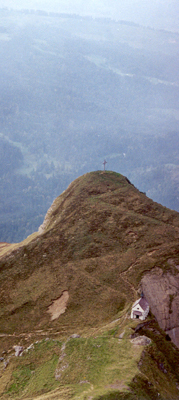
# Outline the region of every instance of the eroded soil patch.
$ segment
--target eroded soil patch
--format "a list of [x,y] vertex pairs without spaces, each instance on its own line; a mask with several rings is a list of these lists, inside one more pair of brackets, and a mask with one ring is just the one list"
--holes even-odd
[[57,300],[53,301],[52,305],[50,305],[47,312],[51,314],[51,320],[54,320],[58,318],[61,314],[65,313],[67,306],[68,301],[69,299],[69,295],[68,291],[64,291],[62,295]]

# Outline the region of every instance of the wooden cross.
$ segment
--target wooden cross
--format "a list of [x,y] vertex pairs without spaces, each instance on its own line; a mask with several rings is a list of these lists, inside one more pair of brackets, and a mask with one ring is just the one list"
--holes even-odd
[[103,163],[104,167],[104,172],[105,170],[105,166],[107,163],[107,161],[105,159]]

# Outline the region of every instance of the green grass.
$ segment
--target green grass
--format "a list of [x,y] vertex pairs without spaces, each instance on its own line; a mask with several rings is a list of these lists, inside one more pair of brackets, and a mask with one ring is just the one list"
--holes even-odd
[[32,365],[23,366],[19,367],[13,372],[12,376],[13,382],[7,391],[7,393],[17,395],[15,394],[19,395],[19,393],[23,391],[26,386],[31,378],[33,371],[34,373],[35,367],[32,363]]
[[[125,338],[119,341],[118,336],[119,326],[116,325],[109,330],[101,332],[99,336],[94,336],[75,338],[70,338],[65,341],[65,350],[62,349],[62,342],[55,340],[44,340],[35,344],[32,349],[22,355],[22,357],[12,359],[12,373],[8,384],[2,398],[13,399],[21,399],[32,396],[42,395],[52,391],[57,388],[70,389],[70,398],[77,399],[85,399],[86,393],[93,396],[111,392],[111,385],[118,383],[121,387],[122,392],[127,386],[138,371],[137,364],[141,356],[142,348],[134,349],[129,339],[130,328],[126,330]],[[55,380],[55,371],[58,370],[59,378]],[[131,320],[130,324],[134,324]]]
[[84,392],[88,392],[89,395],[98,395],[107,392],[111,392],[112,385],[118,384],[123,392],[123,388],[127,386],[138,371],[137,362],[139,361],[142,350],[142,348],[134,349],[128,337],[121,340],[114,336],[119,328],[114,328],[101,336],[75,339],[71,339],[67,342],[65,351],[66,355],[65,360],[63,359],[59,365],[59,368],[63,368],[64,363],[69,366],[62,371],[61,380],[64,385],[73,385],[73,389],[77,396],[81,395],[80,399],[85,399]]
[[[43,340],[35,343],[33,348],[18,358],[12,357],[9,368],[9,382],[7,381],[6,388],[2,391],[0,378],[0,393],[2,400],[15,400],[19,399],[40,400],[87,400],[91,398],[97,400],[157,400],[160,392],[160,399],[175,400],[178,392],[177,387],[179,372],[178,364],[179,352],[172,343],[166,340],[164,333],[153,319],[148,319],[148,325],[140,329],[139,334],[151,337],[152,343],[146,347],[133,345],[130,340],[130,336],[139,322],[128,319],[123,319],[122,314],[120,319],[96,330],[86,330],[86,334],[78,338],[69,337],[62,340]],[[124,332],[123,338],[119,340],[119,335]],[[54,379],[57,373],[59,379]]]
[[22,357],[13,360],[13,370],[12,374],[11,379],[6,390],[7,395],[13,398],[21,398],[32,395],[35,395],[50,391],[57,387],[59,385],[55,378],[55,371],[58,361],[61,348],[61,344],[59,341],[49,340],[44,340],[40,342],[35,344],[34,343],[34,348],[30,350],[26,353],[23,353]]

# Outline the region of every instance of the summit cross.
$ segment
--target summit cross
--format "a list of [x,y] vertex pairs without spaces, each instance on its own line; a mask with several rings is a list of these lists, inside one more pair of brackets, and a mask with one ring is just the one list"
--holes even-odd
[[105,166],[107,163],[107,161],[105,159],[103,163],[104,167],[104,172],[105,170]]

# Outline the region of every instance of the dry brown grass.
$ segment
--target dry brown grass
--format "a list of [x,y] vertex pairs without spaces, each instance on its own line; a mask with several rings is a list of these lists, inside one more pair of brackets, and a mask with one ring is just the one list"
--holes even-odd
[[[1,303],[0,324],[1,333],[18,334],[25,332],[32,332],[39,329],[63,332],[67,334],[83,328],[84,324],[89,327],[99,327],[112,319],[118,318],[121,311],[127,307],[136,299],[142,275],[157,265],[164,269],[174,269],[166,260],[172,258],[179,264],[178,248],[179,230],[179,214],[167,209],[149,199],[132,185],[122,175],[111,172],[93,172],[76,179],[63,194],[57,198],[49,212],[41,234],[35,233],[21,243],[2,249],[0,260],[1,273],[0,278],[0,299]],[[47,311],[52,302],[58,299],[66,290],[70,294],[66,312],[57,319],[52,321]],[[4,347],[4,340],[0,348]]]

